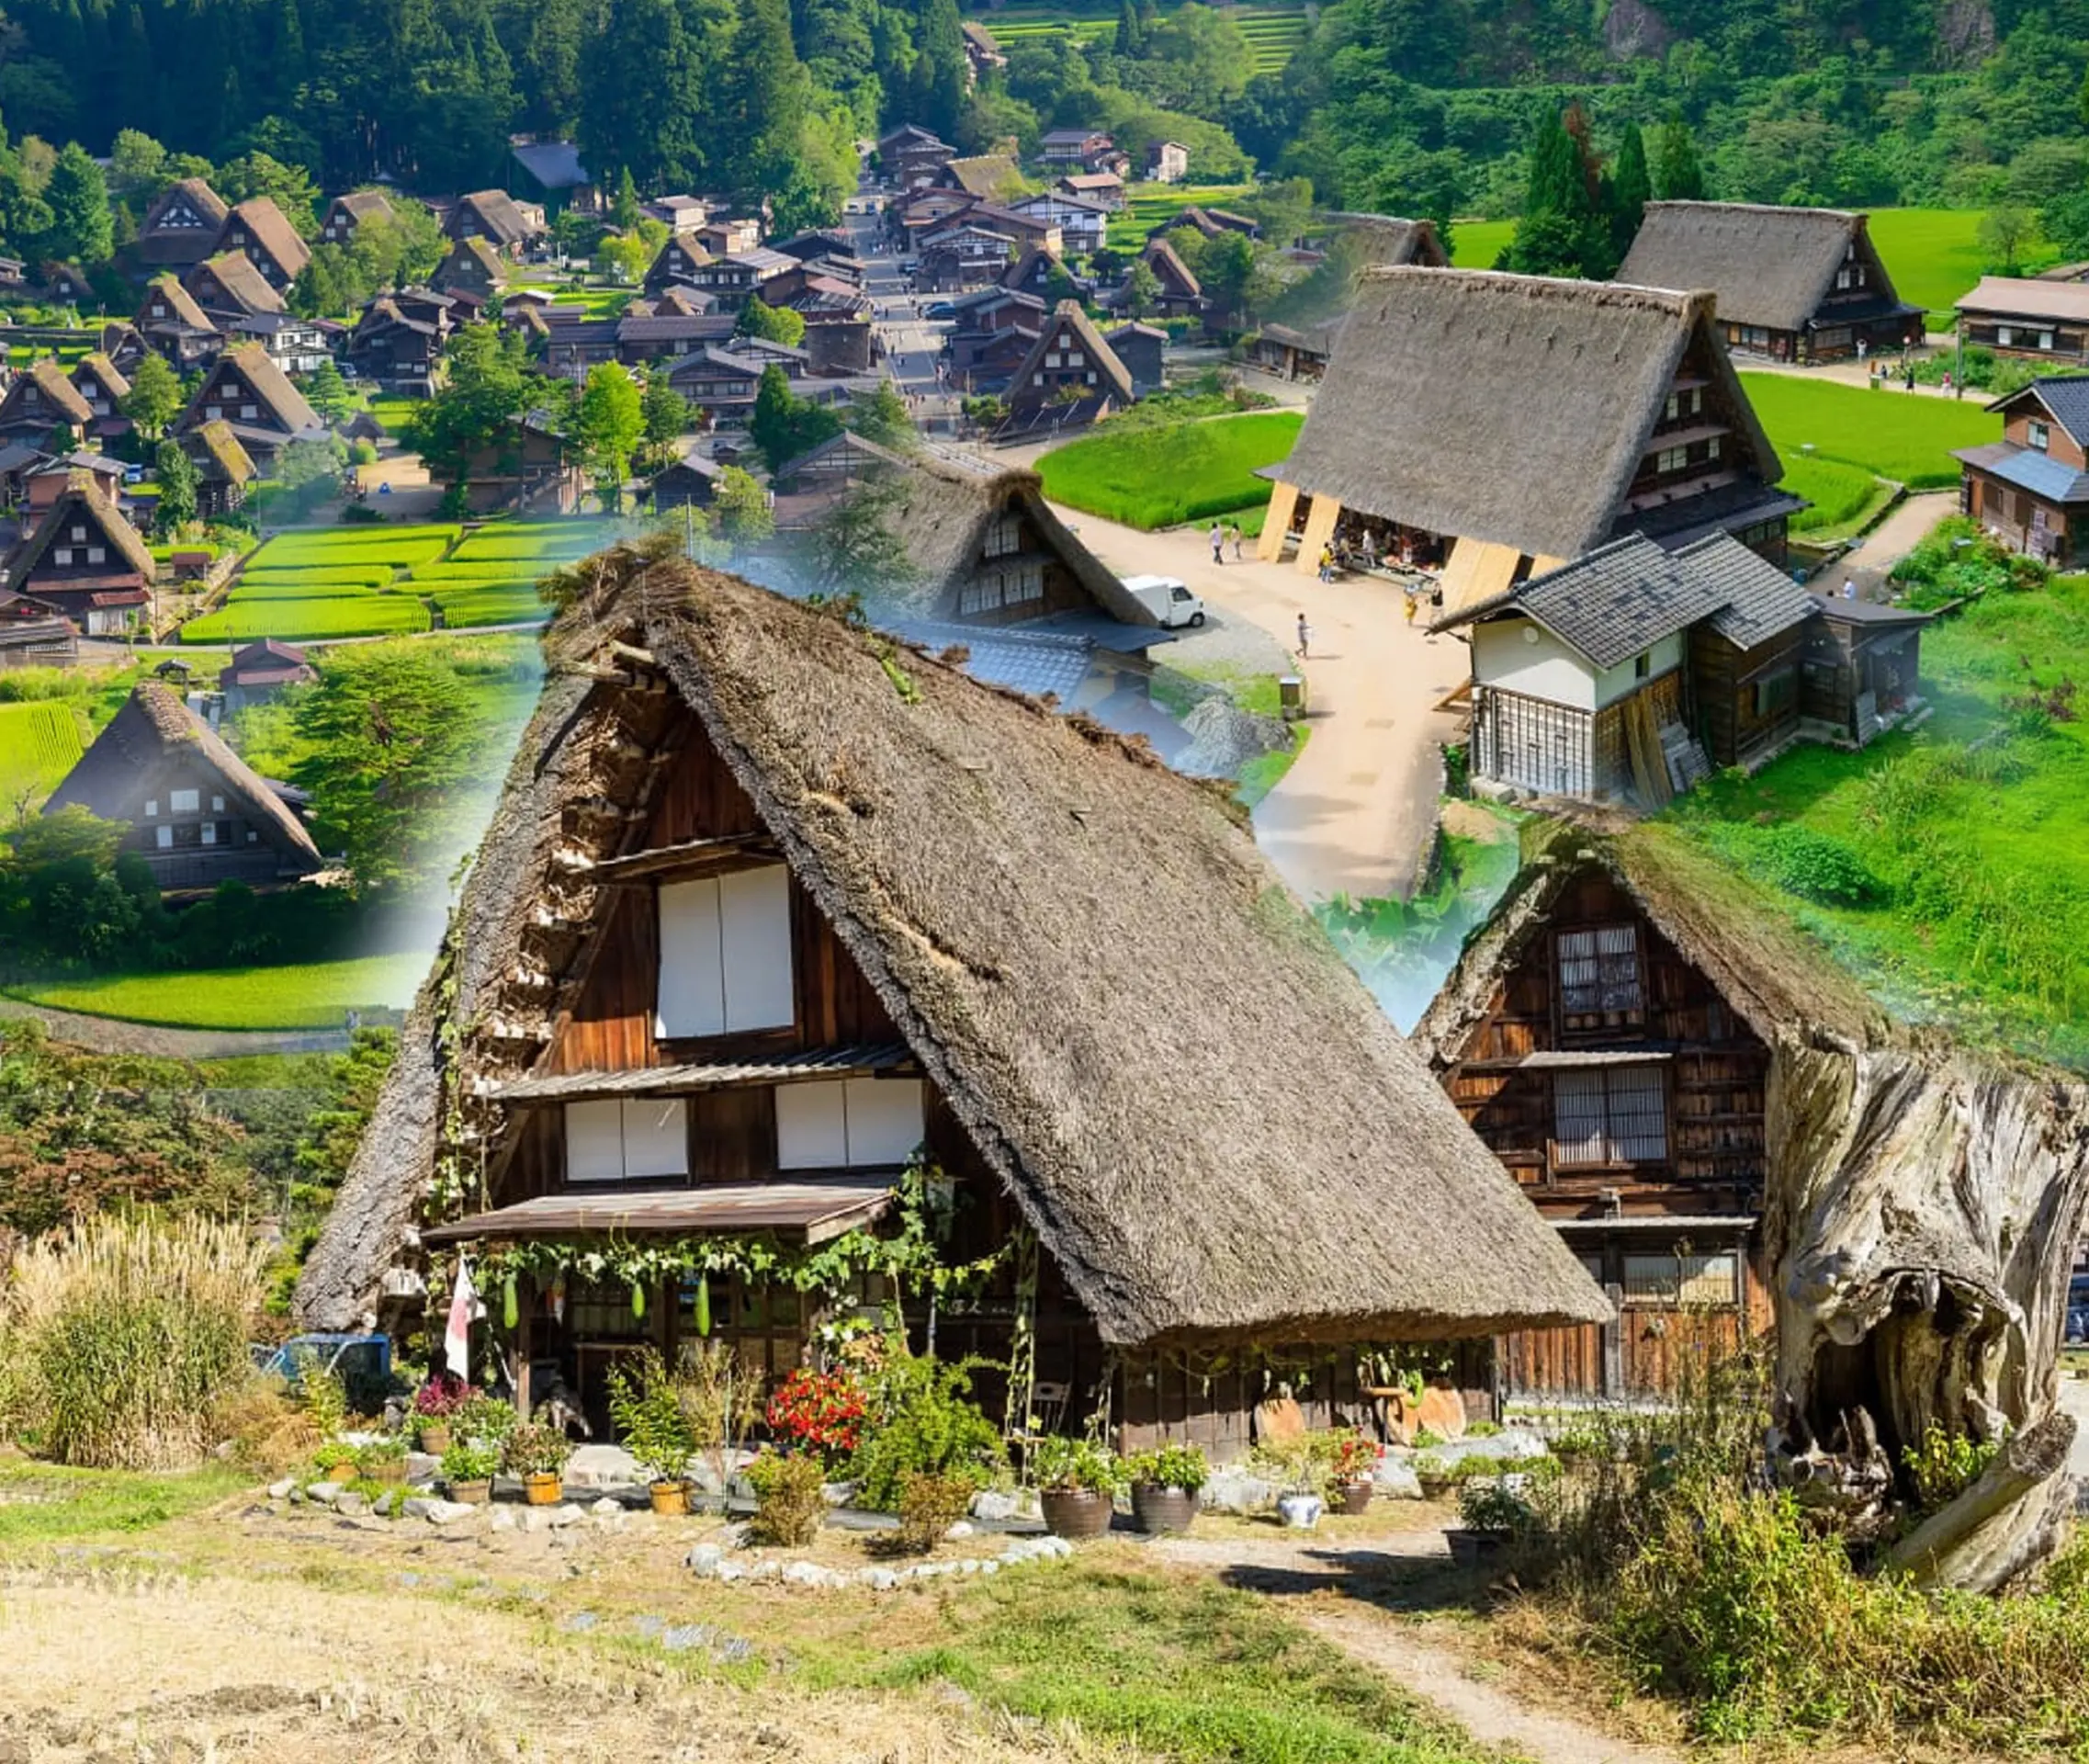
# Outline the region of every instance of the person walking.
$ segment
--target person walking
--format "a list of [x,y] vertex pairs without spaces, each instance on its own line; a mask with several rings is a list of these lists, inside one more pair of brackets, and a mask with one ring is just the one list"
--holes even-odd
[[1244,561],[1242,547],[1243,543],[1242,530],[1238,523],[1235,522],[1229,526],[1228,537],[1233,553],[1233,560],[1236,564]]
[[1841,597],[1846,601],[1854,601],[1857,597],[1857,590],[1854,579],[1846,576],[1841,589]]
[[1914,362],[1911,357],[1905,362],[1904,387],[1907,391],[1912,393],[1915,387],[1915,373]]
[[1304,612],[1301,611],[1297,618],[1297,655],[1301,662],[1309,658],[1311,630]]
[[1214,520],[1208,536],[1214,564],[1224,565],[1224,533],[1219,524]]

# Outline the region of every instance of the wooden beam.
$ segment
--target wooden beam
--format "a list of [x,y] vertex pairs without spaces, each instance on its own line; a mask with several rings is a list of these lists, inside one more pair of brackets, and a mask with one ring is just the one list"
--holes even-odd
[[1331,539],[1343,507],[1336,498],[1323,494],[1313,497],[1294,562],[1294,568],[1301,573],[1317,574],[1320,553]]
[[666,875],[685,877],[739,866],[750,861],[775,856],[778,851],[772,836],[764,832],[690,841],[570,866],[574,873],[600,884],[649,881]]
[[1277,481],[1273,487],[1263,526],[1257,541],[1257,555],[1259,560],[1273,562],[1280,560],[1299,492],[1294,485]]

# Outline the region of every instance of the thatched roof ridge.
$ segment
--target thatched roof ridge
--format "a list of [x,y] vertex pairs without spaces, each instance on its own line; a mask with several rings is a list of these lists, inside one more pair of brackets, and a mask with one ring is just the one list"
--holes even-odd
[[[1143,750],[732,578],[627,550],[596,566],[594,586],[559,619],[546,647],[555,668],[577,670],[616,639],[647,650],[692,712],[977,1148],[1112,1343],[1435,1338],[1608,1316],[1599,1294],[1452,1107],[1213,793],[1158,766]],[[520,927],[549,874],[565,809],[600,792],[606,762],[595,762],[624,689],[559,673],[533,725],[458,911],[451,1011],[468,1026],[501,1014]],[[374,1289],[433,1156],[436,1036],[424,1007],[300,1291],[300,1312],[313,1324],[351,1317]]]
[[91,377],[113,402],[127,395],[131,384],[105,352],[97,350],[82,356],[75,366],[74,373],[84,373]]
[[33,361],[23,370],[22,379],[39,390],[47,404],[70,423],[82,425],[91,421],[94,412],[54,356],[43,356]]
[[237,368],[278,424],[293,435],[322,429],[323,425],[299,390],[288,379],[263,345],[256,343],[228,348],[220,355],[191,404],[190,411],[203,409],[225,367]]
[[76,802],[100,814],[125,797],[141,771],[156,764],[179,745],[193,742],[247,815],[263,828],[270,845],[316,869],[322,860],[310,832],[272,787],[257,775],[169,688],[159,681],[142,681],[49,799],[46,814]]
[[1737,424],[1733,463],[1775,484],[1783,471],[1722,347],[1710,333],[1711,296],[1606,284],[1411,266],[1367,270],[1337,342],[1325,379],[1289,459],[1264,474],[1368,514],[1442,534],[1514,546],[1528,555],[1575,559],[1609,537],[1692,339]]
[[231,301],[237,304],[244,313],[280,312],[285,310],[282,297],[244,251],[227,251],[209,257],[190,270],[189,277],[210,276]]
[[153,278],[149,284],[140,310],[141,323],[147,322],[145,316],[153,295],[164,297],[175,319],[190,329],[213,333],[217,328],[188,290],[173,272],[166,272]]
[[285,274],[294,277],[310,261],[311,251],[292,222],[272,198],[261,195],[235,205],[228,218],[228,227],[234,221],[243,226],[258,246],[265,250]]
[[66,490],[51,503],[9,562],[9,578],[17,585],[24,582],[60,536],[65,525],[86,513],[127,564],[150,581],[157,571],[148,545],[127,520],[116,503],[102,492],[90,470],[70,470]]
[[141,234],[150,233],[159,225],[164,211],[172,205],[177,197],[185,198],[197,214],[209,225],[220,227],[230,211],[229,206],[204,178],[190,177],[175,181],[155,200],[148,210],[140,230]]
[[204,422],[189,432],[188,438],[204,457],[198,464],[209,463],[227,482],[243,486],[257,476],[257,469],[228,422],[222,418]]
[[1803,331],[1834,287],[1835,275],[1853,248],[1864,256],[1874,278],[1866,291],[1875,300],[1895,300],[1890,280],[1868,247],[1865,215],[1835,209],[1703,201],[1660,201],[1648,203],[1641,227],[1614,278],[1617,283],[1660,288],[1709,288],[1715,292],[1717,316],[1723,321],[1790,332]]
[[1487,1011],[1495,986],[1519,961],[1533,938],[1544,934],[1553,905],[1575,876],[1596,866],[1631,894],[1663,936],[1711,979],[1727,1004],[1767,1043],[1787,1033],[1861,1046],[1884,1045],[1895,1035],[1888,1017],[1827,951],[1744,878],[1671,827],[1583,813],[1528,822],[1522,833],[1524,865],[1485,923],[1471,934],[1458,962],[1409,1037],[1426,1057],[1440,1065],[1455,1060]]

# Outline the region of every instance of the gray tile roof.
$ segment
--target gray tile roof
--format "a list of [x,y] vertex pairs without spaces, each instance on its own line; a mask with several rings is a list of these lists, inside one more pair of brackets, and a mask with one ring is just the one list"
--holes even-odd
[[1814,596],[1782,570],[1727,535],[1710,537],[1674,554],[1674,560],[1726,602],[1712,617],[1712,628],[1745,651],[1802,623],[1819,605]]
[[2040,378],[2029,387],[2061,425],[2079,443],[2089,444],[2089,375]]

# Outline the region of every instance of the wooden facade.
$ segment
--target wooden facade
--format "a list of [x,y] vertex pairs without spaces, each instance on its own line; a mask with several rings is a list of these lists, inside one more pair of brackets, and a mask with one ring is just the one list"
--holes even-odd
[[1711,627],[1700,624],[1688,633],[1689,673],[1695,704],[1692,723],[1712,763],[1721,767],[1749,764],[1763,758],[1798,735],[1801,727],[1800,667],[1807,627],[1793,628],[1753,648],[1743,649]]
[[1440,1077],[1460,1112],[1620,1306],[1617,1323],[1511,1334],[1499,1344],[1504,1387],[1513,1396],[1583,1398],[1643,1396],[1671,1387],[1681,1348],[1760,1330],[1767,1303],[1745,1253],[1765,1183],[1765,1114],[1770,1052],[1709,978],[1663,935],[1629,890],[1600,865],[1587,865],[1564,883],[1536,932],[1494,981],[1484,1017],[1451,1056],[1440,1050]]

